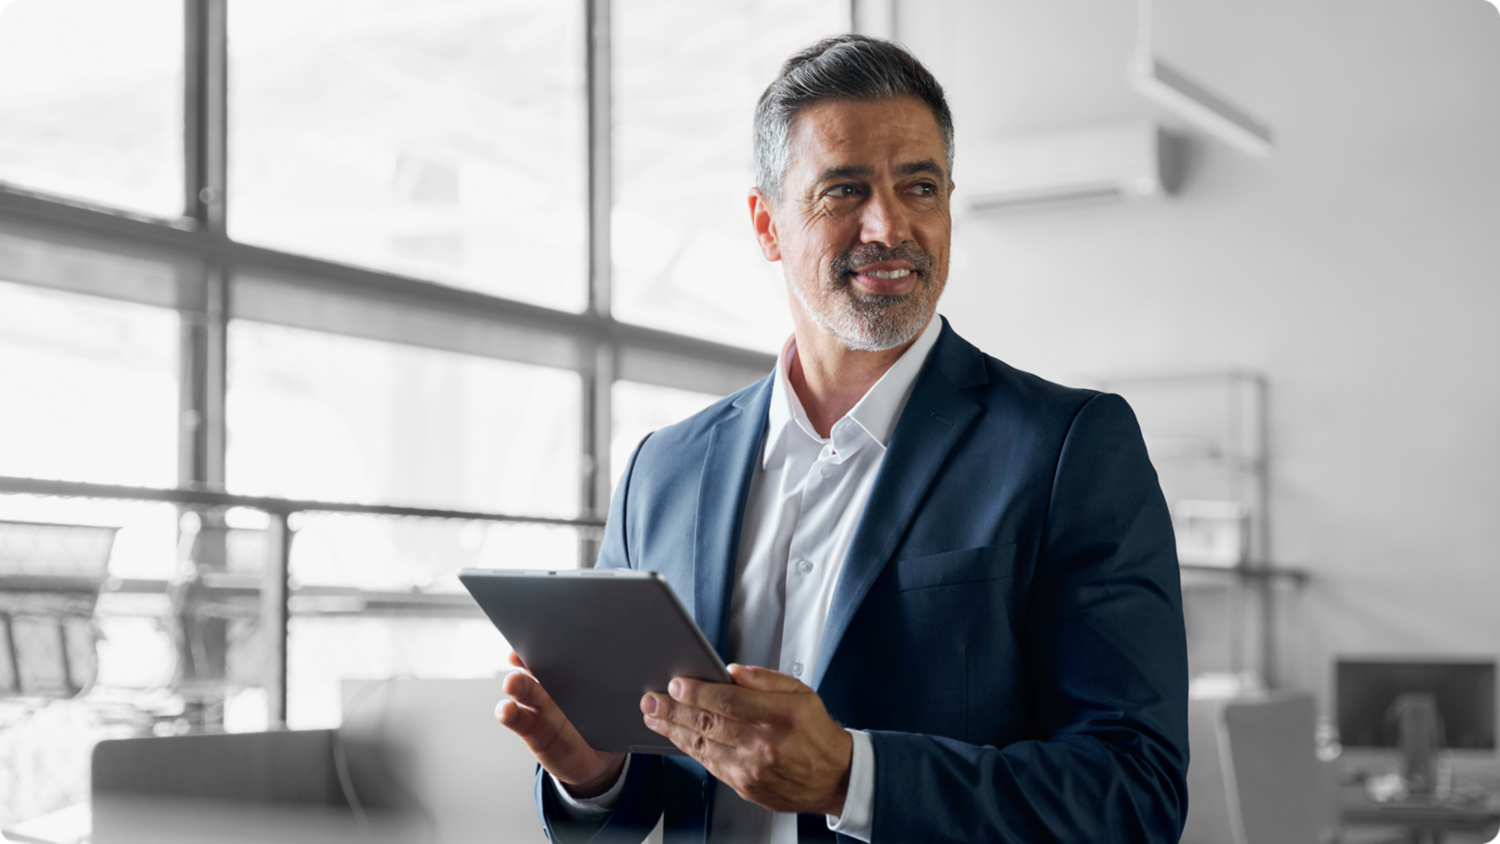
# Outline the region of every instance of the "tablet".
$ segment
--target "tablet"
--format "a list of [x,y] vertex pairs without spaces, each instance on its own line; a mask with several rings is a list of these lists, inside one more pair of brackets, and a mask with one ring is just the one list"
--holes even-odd
[[725,666],[660,574],[629,569],[542,571],[462,569],[458,574],[462,583],[591,747],[602,751],[659,754],[682,754],[669,740],[645,727],[639,705],[645,692],[665,692],[672,677],[681,676],[724,683],[732,682]]

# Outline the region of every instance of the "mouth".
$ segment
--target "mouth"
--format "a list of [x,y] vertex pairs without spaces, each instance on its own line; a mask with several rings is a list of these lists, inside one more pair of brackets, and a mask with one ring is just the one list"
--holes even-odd
[[863,292],[874,295],[904,295],[912,289],[920,275],[920,271],[903,262],[882,262],[857,268],[848,274],[855,285]]

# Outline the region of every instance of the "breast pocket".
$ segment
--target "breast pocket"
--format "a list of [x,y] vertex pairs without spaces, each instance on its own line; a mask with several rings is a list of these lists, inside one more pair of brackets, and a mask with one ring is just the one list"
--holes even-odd
[[902,592],[1010,578],[1014,571],[1016,543],[1008,543],[964,549],[937,554],[899,559],[895,562],[896,591]]

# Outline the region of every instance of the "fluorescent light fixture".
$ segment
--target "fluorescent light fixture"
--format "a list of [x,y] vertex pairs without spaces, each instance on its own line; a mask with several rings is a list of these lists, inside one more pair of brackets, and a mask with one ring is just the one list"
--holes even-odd
[[1253,157],[1268,158],[1274,148],[1272,130],[1268,124],[1250,115],[1152,55],[1144,55],[1132,61],[1129,74],[1133,88],[1140,94],[1188,123]]

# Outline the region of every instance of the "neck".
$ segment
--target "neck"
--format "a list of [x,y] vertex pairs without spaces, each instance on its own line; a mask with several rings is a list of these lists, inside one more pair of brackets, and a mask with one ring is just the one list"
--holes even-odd
[[908,342],[890,349],[878,351],[861,351],[849,349],[841,340],[824,330],[804,314],[794,314],[796,353],[788,368],[789,381],[819,436],[828,437],[834,423],[847,414],[914,342],[920,331]]

